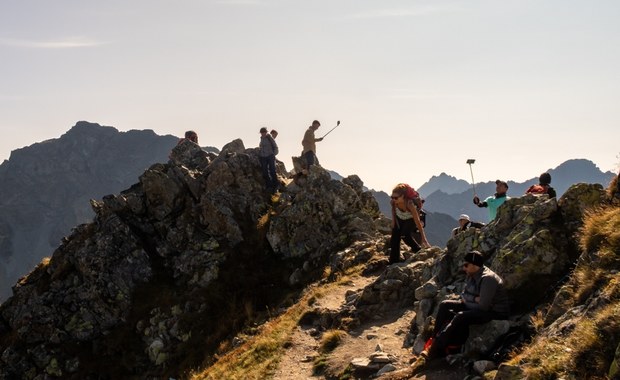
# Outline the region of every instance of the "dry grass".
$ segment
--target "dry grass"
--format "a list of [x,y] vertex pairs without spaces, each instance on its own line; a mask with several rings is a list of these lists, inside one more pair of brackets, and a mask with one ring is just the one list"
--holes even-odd
[[584,222],[581,231],[580,246],[584,251],[589,252],[600,250],[608,250],[620,255],[620,207],[608,207],[589,212],[584,218]]
[[614,350],[620,339],[620,321],[617,317],[620,312],[620,303],[616,302],[605,307],[592,318],[582,318],[575,323],[573,330],[564,336],[556,337],[539,337],[536,341],[510,360],[510,364],[522,366],[528,378],[537,379],[555,379],[570,376],[574,378],[603,379],[613,357]]
[[339,330],[330,330],[323,334],[319,348],[319,352],[324,354],[332,351],[340,344],[343,339],[347,334],[345,331]]
[[[303,315],[310,311],[313,299],[321,298],[332,287],[337,287],[345,281],[349,281],[351,276],[360,272],[349,271],[336,282],[326,284],[320,287],[312,287],[303,295],[299,301],[292,306],[284,313],[272,320],[264,324],[259,333],[240,346],[230,351],[221,357],[211,366],[205,369],[196,371],[189,376],[193,380],[210,379],[214,380],[227,379],[264,379],[269,377],[277,367],[279,361],[285,350],[290,344],[290,340],[293,333]],[[344,332],[334,333],[328,341],[332,342],[339,339],[338,334]]]

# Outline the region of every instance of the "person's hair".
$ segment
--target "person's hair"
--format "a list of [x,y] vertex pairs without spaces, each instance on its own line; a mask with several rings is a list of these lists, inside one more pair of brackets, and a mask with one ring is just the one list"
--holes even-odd
[[262,133],[267,133],[267,128],[263,127],[261,127],[259,132]]
[[190,130],[185,132],[185,138],[195,142],[197,143],[198,137],[196,132],[192,130]]
[[278,134],[277,130],[273,129],[270,131],[270,134],[273,134],[271,135],[276,134],[277,135]]
[[317,124],[319,126],[320,126],[320,122],[317,120],[313,120],[312,125]]
[[394,188],[391,193],[395,193],[405,197],[405,199],[410,200],[420,209],[421,209],[423,201],[421,199],[418,192],[413,189],[412,187],[405,183],[398,183]]
[[546,173],[542,173],[539,178],[539,183],[542,185],[549,185],[551,182],[551,176],[549,173],[545,172]]

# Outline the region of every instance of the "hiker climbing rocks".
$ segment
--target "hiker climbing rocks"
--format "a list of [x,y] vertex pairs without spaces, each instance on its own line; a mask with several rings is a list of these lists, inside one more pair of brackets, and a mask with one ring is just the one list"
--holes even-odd
[[451,236],[453,237],[457,235],[457,234],[466,230],[469,228],[482,228],[486,224],[477,222],[471,221],[469,216],[465,214],[461,214],[459,217],[458,224],[459,222],[459,227],[453,228]]
[[468,338],[470,325],[487,323],[492,320],[507,319],[509,315],[509,308],[510,302],[503,284],[503,280],[490,269],[484,266],[484,256],[478,251],[469,251],[464,258],[463,269],[466,275],[466,284],[458,300],[444,300],[439,305],[432,336],[427,343],[420,356],[426,359],[432,359],[442,357],[454,351],[458,351]]
[[534,194],[538,195],[543,194],[547,194],[551,198],[556,197],[556,191],[550,186],[551,180],[551,175],[546,172],[539,175],[539,184],[530,186],[526,191],[526,194]]
[[264,127],[260,129],[261,136],[259,146],[259,159],[261,166],[263,175],[266,185],[267,190],[272,193],[276,192],[278,186],[278,182],[275,165],[275,156],[279,153],[278,147],[273,137],[268,133],[266,128]]
[[320,121],[314,120],[311,125],[306,131],[303,138],[302,143],[303,148],[302,153],[302,158],[305,162],[307,170],[313,165],[318,165],[318,160],[316,154],[316,142],[319,142],[323,140],[323,138],[315,138],[315,132],[320,126]]
[[[430,246],[426,238],[419,213],[421,209],[422,203],[419,193],[408,185],[401,183],[394,188],[391,195],[392,221],[391,249],[389,260],[390,264],[400,262],[400,245],[401,237],[406,244],[415,252],[419,251],[423,246],[425,248]],[[414,234],[418,236],[418,241],[414,238]]]
[[508,190],[508,184],[505,182],[500,180],[496,180],[496,193],[492,196],[487,197],[484,201],[481,202],[478,196],[474,196],[473,203],[480,207],[488,207],[489,211],[489,221],[493,221],[495,218],[497,213],[497,209],[509,198],[506,194]]

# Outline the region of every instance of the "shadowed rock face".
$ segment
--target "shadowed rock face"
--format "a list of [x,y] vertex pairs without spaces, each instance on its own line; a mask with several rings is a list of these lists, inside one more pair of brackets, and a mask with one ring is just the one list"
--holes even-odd
[[353,175],[342,182],[330,180],[327,172],[316,166],[303,181],[283,187],[278,200],[266,193],[255,149],[245,149],[239,139],[225,148],[219,156],[207,154],[190,141],[182,142],[172,150],[169,164],[154,164],[139,177],[139,182],[126,190],[91,203],[96,216],[92,223],[78,226],[54,253],[14,287],[14,295],[0,306],[0,379],[14,376],[78,378],[117,378],[177,375],[203,362],[222,339],[241,328],[248,316],[242,310],[263,310],[278,303],[286,293],[295,289],[290,283],[304,285],[335,251],[362,237],[372,237],[380,226],[385,226],[373,197],[363,191],[360,179]]
[[13,151],[9,160],[3,162],[0,167],[0,302],[10,295],[10,287],[20,277],[32,269],[42,258],[51,254],[75,225],[92,220],[93,214],[87,201],[91,198],[99,198],[106,194],[117,192],[136,182],[136,177],[155,162],[166,162],[171,149],[179,140],[172,136],[158,136],[151,130],[120,132],[114,128],[86,122],[79,122],[60,138],[46,141]]

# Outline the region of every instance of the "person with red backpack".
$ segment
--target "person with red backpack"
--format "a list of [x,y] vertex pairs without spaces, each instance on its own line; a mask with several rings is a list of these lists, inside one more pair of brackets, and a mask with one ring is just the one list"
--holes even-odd
[[551,180],[551,175],[546,172],[540,175],[539,180],[539,184],[530,186],[526,191],[526,194],[533,194],[537,195],[548,194],[550,198],[556,197],[556,191],[550,186]]
[[[424,231],[424,227],[420,218],[420,214],[422,207],[422,201],[419,193],[407,184],[400,183],[393,189],[391,197],[392,217],[392,222],[391,249],[389,259],[390,264],[400,262],[400,245],[401,239],[415,252],[419,251],[422,247],[426,248],[430,246],[426,238]],[[418,236],[418,241],[414,238],[414,234]]]

